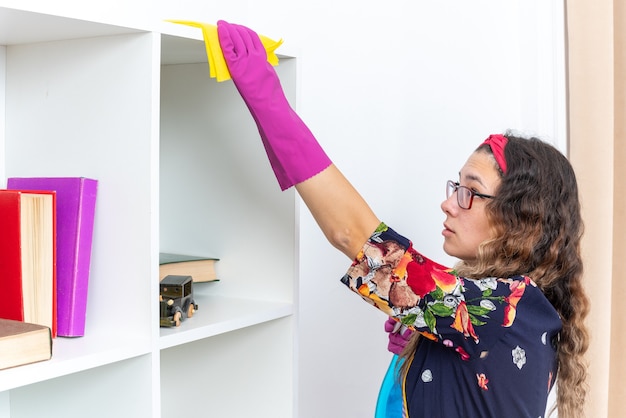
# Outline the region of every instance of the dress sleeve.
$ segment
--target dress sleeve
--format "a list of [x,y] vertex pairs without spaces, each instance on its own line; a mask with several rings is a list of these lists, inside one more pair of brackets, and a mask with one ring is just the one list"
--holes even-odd
[[528,278],[510,279],[487,278],[480,280],[469,280],[458,276],[454,270],[434,262],[414,250],[411,242],[382,223],[363,247],[342,279],[343,283],[369,303],[408,327],[418,331],[424,336],[457,351],[462,358],[467,359],[486,350],[499,339],[515,319],[517,303],[523,295],[527,285],[534,285]]

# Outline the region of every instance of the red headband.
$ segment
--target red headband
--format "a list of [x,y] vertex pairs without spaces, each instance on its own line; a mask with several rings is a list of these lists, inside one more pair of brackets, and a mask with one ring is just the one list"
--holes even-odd
[[504,156],[504,149],[506,145],[508,140],[505,136],[499,134],[490,135],[483,143],[489,145],[494,156],[496,161],[503,173],[506,173],[507,169],[507,165],[506,160]]

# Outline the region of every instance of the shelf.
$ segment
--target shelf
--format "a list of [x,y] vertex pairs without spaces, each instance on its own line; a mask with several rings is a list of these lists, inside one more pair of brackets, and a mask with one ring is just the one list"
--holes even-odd
[[[146,30],[131,28],[110,24],[91,22],[71,18],[0,7],[0,44],[4,46],[85,38],[117,35],[146,32]],[[168,22],[162,22],[157,25],[157,31],[162,37],[162,49],[161,64],[207,63],[207,57],[202,32],[199,28]],[[276,54],[281,58],[289,58],[296,55],[282,44]]]
[[[180,399],[160,390],[179,378],[181,367],[197,370],[224,389],[243,385],[224,358],[250,346],[258,348],[265,361],[252,357],[245,370],[247,384],[254,388],[256,404],[274,408],[282,418],[292,412],[294,287],[296,271],[296,191],[280,192],[266,159],[256,126],[232,82],[218,83],[209,78],[204,40],[200,29],[166,22],[154,22],[155,29],[89,21],[0,7],[0,99],[4,104],[4,131],[0,133],[0,154],[6,176],[83,176],[97,178],[99,183],[85,337],[54,339],[52,360],[0,371],[0,416],[48,416],[41,409],[61,411],[67,416],[167,416],[179,407]],[[158,251],[169,248],[185,253],[212,251],[220,255],[219,282],[193,285],[198,311],[176,328],[158,328]],[[225,411],[239,398],[236,390],[206,392],[206,384],[196,385],[198,404],[192,404],[195,414],[207,404],[222,403]],[[286,58],[277,69],[289,99],[295,100],[296,60]],[[281,45],[279,57],[290,57]],[[114,412],[109,408],[110,399],[115,399]]]
[[[165,65],[170,64],[182,64],[207,63],[207,55],[201,29],[184,25],[168,22],[164,22],[158,29],[162,36],[162,48],[161,63]],[[288,45],[282,44],[276,52],[279,59],[286,59],[296,57],[296,51]]]
[[0,7],[0,45],[13,45],[93,37],[144,32],[142,30],[69,18],[8,8]]
[[17,367],[0,371],[0,392],[66,375],[147,354],[151,352],[151,345],[149,339],[140,340],[129,335],[122,337],[115,335],[105,337],[101,335],[91,336],[87,335],[79,338],[66,338],[58,337],[53,340],[53,355],[51,360]]
[[179,327],[167,328],[161,328],[160,335],[159,348],[164,349],[254,325],[288,316],[293,314],[293,307],[291,303],[265,301],[249,299],[243,299],[213,295],[200,294],[193,292],[199,309],[193,317],[183,321]]

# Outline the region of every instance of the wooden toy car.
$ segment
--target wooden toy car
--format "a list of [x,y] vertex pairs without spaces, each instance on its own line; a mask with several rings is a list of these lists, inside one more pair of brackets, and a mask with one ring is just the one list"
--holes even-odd
[[168,275],[161,280],[160,285],[160,326],[167,327],[178,327],[185,318],[191,318],[198,308],[193,297],[193,283],[192,276]]

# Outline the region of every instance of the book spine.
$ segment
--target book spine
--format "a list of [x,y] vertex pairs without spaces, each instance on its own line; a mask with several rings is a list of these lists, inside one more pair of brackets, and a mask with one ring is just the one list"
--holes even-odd
[[62,321],[60,320],[58,326],[58,335],[69,337],[84,336],[91,260],[97,188],[97,181],[83,178],[80,183],[77,203],[75,225],[75,238],[72,244],[71,270],[69,281],[66,285],[66,294],[62,296],[64,300],[59,305],[59,309],[63,310]]

